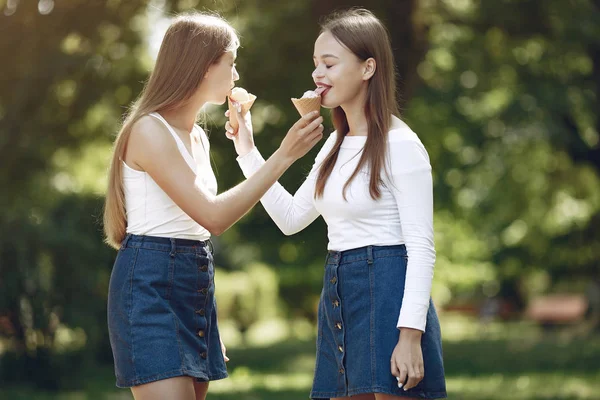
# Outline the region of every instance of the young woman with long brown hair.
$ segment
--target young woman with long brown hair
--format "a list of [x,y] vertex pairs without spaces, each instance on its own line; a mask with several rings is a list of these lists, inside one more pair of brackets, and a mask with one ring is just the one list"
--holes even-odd
[[[430,295],[434,264],[432,175],[428,154],[418,137],[398,116],[394,59],[387,31],[381,22],[368,10],[354,9],[332,15],[323,25],[314,47],[314,79],[324,107],[331,109],[335,130],[323,146],[305,182],[293,197],[277,182],[261,200],[266,210],[286,236],[301,231],[321,214],[328,225],[329,248],[319,308],[316,368],[311,399],[389,400],[397,397],[422,398],[446,398],[446,393],[439,322]],[[248,178],[258,172],[264,161],[253,143],[252,132],[243,127],[234,133],[227,124],[228,136],[234,140],[240,166]]]
[[[224,232],[255,205],[261,197],[293,162],[310,150],[322,136],[322,119],[317,113],[300,119],[289,131],[280,147],[253,177],[224,193],[217,196],[217,183],[210,164],[208,137],[196,123],[198,112],[206,103],[223,104],[238,78],[234,63],[239,42],[235,30],[220,17],[202,14],[192,14],[176,17],[165,34],[154,69],[138,100],[126,118],[115,142],[105,206],[104,225],[107,243],[119,250],[110,279],[108,303],[108,324],[118,387],[130,387],[135,399],[205,399],[208,381],[226,378],[225,356],[219,336],[214,291],[214,270],[210,236]],[[250,118],[245,118],[238,112],[237,117],[247,129],[251,129]]]

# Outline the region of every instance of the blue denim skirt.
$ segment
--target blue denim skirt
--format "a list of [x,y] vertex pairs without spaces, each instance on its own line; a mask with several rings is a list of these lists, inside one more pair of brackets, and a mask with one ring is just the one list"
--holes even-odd
[[228,376],[220,344],[216,311],[213,256],[208,242],[181,239],[127,235],[118,253],[110,279],[108,301],[108,326],[115,367],[116,383],[117,387],[131,387],[159,380],[180,376],[189,376],[201,381],[219,380]]
[[327,257],[324,278],[318,313],[318,332],[315,376],[311,393],[311,399],[325,399],[369,393],[383,393],[398,396],[434,399],[447,397],[443,362],[440,326],[434,305],[430,303],[426,325],[421,344],[424,362],[424,378],[417,386],[407,391],[398,388],[396,378],[391,374],[390,359],[399,337],[397,322],[403,298],[407,263],[407,253],[404,245],[390,246],[371,246],[339,252],[330,251]]

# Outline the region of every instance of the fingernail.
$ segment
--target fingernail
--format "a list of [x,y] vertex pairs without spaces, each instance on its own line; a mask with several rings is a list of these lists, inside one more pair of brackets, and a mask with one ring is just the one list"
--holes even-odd
[[402,383],[398,383],[398,388],[402,388],[403,386],[403,384]]

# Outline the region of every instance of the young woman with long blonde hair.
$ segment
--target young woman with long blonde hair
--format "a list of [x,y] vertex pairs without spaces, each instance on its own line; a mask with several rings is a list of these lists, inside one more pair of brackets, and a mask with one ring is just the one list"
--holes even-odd
[[[387,30],[373,14],[361,8],[330,15],[314,45],[314,79],[324,107],[331,109],[335,130],[322,147],[306,180],[293,197],[277,182],[260,201],[283,233],[290,235],[302,230],[321,214],[327,223],[329,242],[322,292],[319,306],[316,367],[311,395],[313,399],[389,400],[399,397],[434,399],[446,397],[440,327],[430,294],[434,265],[432,174],[428,154],[418,137],[398,116],[394,60]],[[251,131],[244,126],[235,132],[227,124],[228,136],[234,140],[240,166],[248,178],[259,172],[264,162],[253,141]]]
[[[223,104],[238,78],[234,62],[239,41],[235,31],[225,20],[212,15],[192,14],[176,17],[165,34],[154,68],[138,100],[126,118],[115,142],[104,215],[104,225],[107,242],[118,250],[110,281],[108,303],[108,324],[118,386],[131,388],[135,399],[205,399],[208,381],[226,378],[225,356],[218,330],[216,305],[214,297],[214,270],[210,235],[223,233],[252,208],[290,165],[314,146],[322,136],[322,118],[316,113],[302,118],[289,130],[280,147],[253,177],[224,193],[217,196],[217,183],[210,164],[208,139],[203,130],[195,123],[200,110],[206,103]],[[238,118],[247,129],[251,129],[250,118],[237,113]]]

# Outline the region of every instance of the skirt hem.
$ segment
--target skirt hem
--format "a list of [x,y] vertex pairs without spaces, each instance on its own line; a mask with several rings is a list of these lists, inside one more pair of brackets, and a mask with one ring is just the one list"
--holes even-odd
[[438,399],[447,398],[447,391],[431,392],[433,391],[425,392],[409,392],[401,393],[382,387],[368,387],[366,388],[361,388],[349,390],[347,393],[343,392],[311,392],[310,399],[315,400],[320,400],[341,397],[353,396],[363,394],[378,393],[387,394],[399,397],[416,397],[426,399]]
[[182,376],[188,376],[194,378],[198,381],[202,381],[203,382],[220,380],[228,377],[227,373],[212,375],[208,375],[203,373],[190,371],[186,369],[179,369],[162,373],[135,379],[136,380],[124,381],[117,381],[116,386],[119,388],[129,388],[161,380]]

